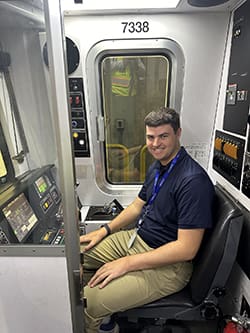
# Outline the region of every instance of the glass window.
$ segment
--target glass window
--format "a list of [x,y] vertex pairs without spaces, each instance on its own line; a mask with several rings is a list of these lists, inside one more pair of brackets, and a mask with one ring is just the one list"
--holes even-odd
[[102,93],[103,109],[105,124],[105,142],[106,164],[106,175],[108,183],[117,184],[134,184],[143,182],[145,175],[145,171],[152,160],[147,151],[145,144],[145,140],[144,117],[151,111],[161,106],[168,104],[170,66],[170,62],[166,55],[157,55],[127,55],[125,56],[108,56],[103,59],[101,63],[102,81]]
[[[59,171],[62,167],[60,149],[59,131],[63,131],[64,139],[68,140],[68,145],[64,144],[63,154],[68,152],[69,159],[63,159],[71,168],[71,146],[70,133],[66,133],[62,127],[68,128],[69,119],[62,117],[63,113],[68,114],[66,91],[60,90],[60,102],[65,97],[65,107],[57,111],[56,104],[55,91],[51,76],[54,70],[55,66],[48,66],[47,44],[51,38],[46,34],[48,21],[45,21],[45,15],[42,1],[29,5],[17,4],[14,11],[9,1],[4,1],[5,5],[1,5],[0,16],[0,245],[10,244],[49,245],[64,245],[64,225],[63,214],[67,210],[63,209],[62,197],[63,185],[60,181]],[[59,47],[63,42],[60,36],[57,40]],[[65,122],[58,124],[59,115]],[[74,195],[74,182],[71,188]],[[59,57],[56,66],[59,66]]]

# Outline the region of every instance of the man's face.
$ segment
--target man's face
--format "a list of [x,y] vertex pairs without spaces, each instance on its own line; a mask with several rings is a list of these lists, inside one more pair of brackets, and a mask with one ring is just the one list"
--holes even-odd
[[178,151],[180,147],[180,143],[179,141],[181,133],[181,129],[179,128],[176,133],[174,131],[171,125],[166,124],[155,127],[146,126],[146,141],[147,147],[149,151],[155,159],[160,161],[162,165],[166,165],[175,156]]

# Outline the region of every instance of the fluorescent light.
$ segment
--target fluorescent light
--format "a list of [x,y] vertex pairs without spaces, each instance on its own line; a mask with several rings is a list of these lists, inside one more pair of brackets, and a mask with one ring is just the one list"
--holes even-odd
[[[76,4],[72,6],[72,4],[70,5],[71,9],[97,9],[136,9],[161,8],[176,8],[180,2],[182,0],[153,0],[155,1],[149,0],[127,0],[123,1],[115,0],[84,0],[82,4]],[[64,5],[64,10],[70,7],[66,4],[69,3],[73,0],[61,0]]]
[[119,1],[113,0],[109,0],[104,2],[110,7],[115,8],[176,8],[181,0],[153,0],[155,1],[149,0],[131,0],[121,1],[119,4]]

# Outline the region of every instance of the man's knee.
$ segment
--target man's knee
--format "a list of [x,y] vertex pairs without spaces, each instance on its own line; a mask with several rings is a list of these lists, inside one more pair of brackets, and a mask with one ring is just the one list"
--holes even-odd
[[[86,298],[87,302],[86,311],[90,317],[94,318],[95,319],[102,318],[112,313],[113,313],[112,309],[109,309],[106,305],[105,299],[107,298],[106,293],[104,289],[99,289],[98,285],[97,287],[91,288],[87,286],[85,286],[84,291],[84,295]],[[107,296],[111,299],[112,295]]]

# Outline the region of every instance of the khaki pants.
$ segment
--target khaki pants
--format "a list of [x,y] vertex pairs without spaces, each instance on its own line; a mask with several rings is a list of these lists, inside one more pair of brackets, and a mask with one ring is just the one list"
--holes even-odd
[[[96,333],[103,318],[116,312],[122,311],[148,303],[180,290],[188,283],[192,273],[192,266],[191,262],[183,262],[158,268],[132,272],[129,273],[112,281],[102,289],[97,287],[91,288],[85,285],[84,294],[87,300],[87,306],[85,310],[85,333]],[[137,234],[137,236],[132,248],[128,249],[128,242],[134,230],[128,230],[115,233],[106,238],[94,248],[85,253],[84,258],[84,278],[87,282],[94,271],[103,265],[104,263],[112,261],[125,256],[146,252],[152,250]]]

